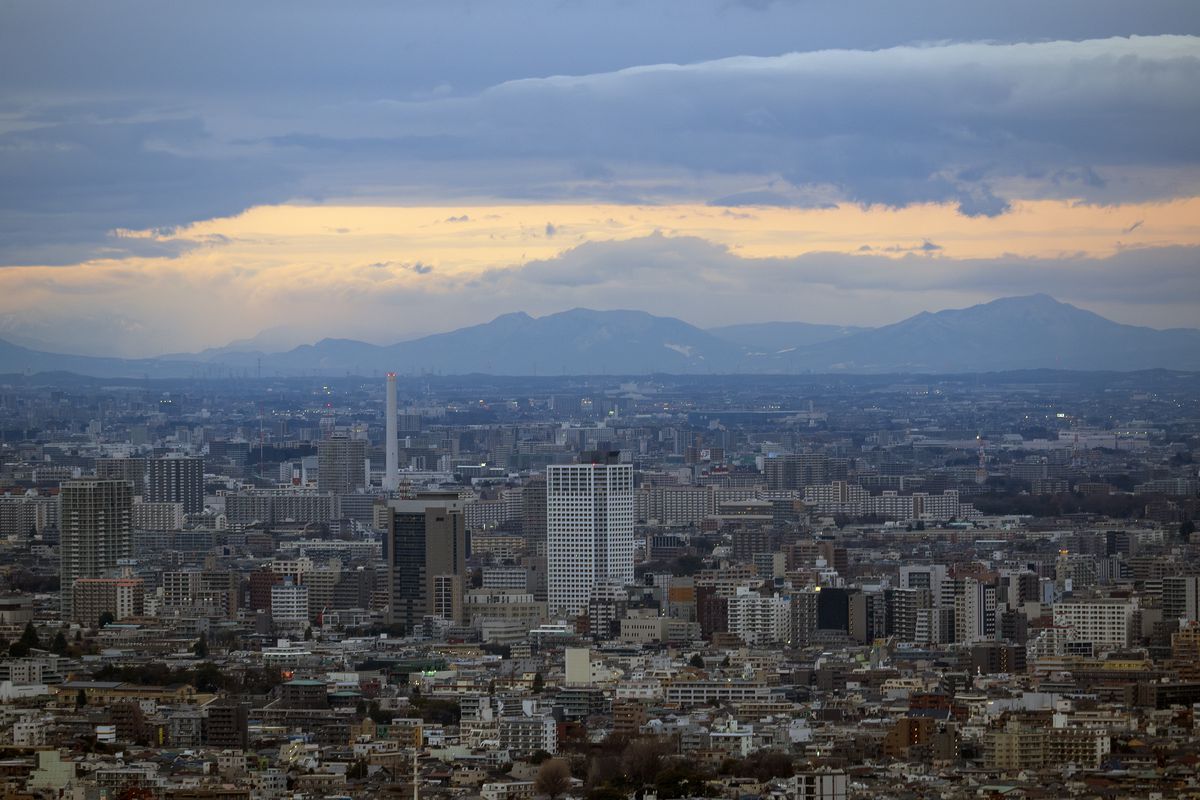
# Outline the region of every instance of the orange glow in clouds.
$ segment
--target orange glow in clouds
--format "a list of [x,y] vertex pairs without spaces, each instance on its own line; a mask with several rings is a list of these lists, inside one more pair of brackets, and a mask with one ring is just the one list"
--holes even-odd
[[214,243],[182,258],[212,265],[232,261],[250,269],[310,265],[325,271],[338,265],[351,269],[364,264],[387,262],[433,266],[444,272],[473,271],[549,258],[584,242],[638,238],[658,232],[668,236],[697,236],[726,246],[742,257],[794,256],[811,252],[870,252],[898,256],[916,250],[927,240],[939,246],[938,255],[949,258],[1106,256],[1126,247],[1200,244],[1200,197],[1169,202],[1101,207],[1058,201],[1017,201],[1010,212],[995,218],[961,216],[953,206],[928,204],[896,209],[847,205],[832,209],[803,209],[755,207],[723,208],[700,205],[625,206],[621,205],[507,205],[460,207],[305,206],[289,205],[252,208],[239,216],[196,223],[167,238]]

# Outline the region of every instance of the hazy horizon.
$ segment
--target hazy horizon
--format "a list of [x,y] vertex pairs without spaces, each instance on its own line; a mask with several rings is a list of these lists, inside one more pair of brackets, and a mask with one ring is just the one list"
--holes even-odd
[[[792,325],[796,324],[830,328],[846,328],[861,332],[887,327],[910,319],[923,313],[935,314],[942,311],[961,311],[1005,300],[1017,300],[1040,296],[1048,297],[1052,301],[1094,313],[1091,309],[1040,293],[1036,295],[996,297],[964,308],[930,308],[897,319],[866,325],[832,323],[815,323],[804,320],[768,319],[716,324],[700,322],[637,308],[592,308],[580,306],[537,314],[530,314],[521,310],[502,312],[493,316],[446,329],[420,332],[398,339],[377,339],[329,334],[311,334],[302,330],[279,327],[263,330],[253,336],[241,338],[191,351],[162,351],[127,357],[138,358],[176,357],[201,354],[210,350],[228,350],[235,352],[278,354],[289,352],[299,347],[317,344],[325,340],[354,341],[381,347],[397,345],[477,327],[484,327],[506,316],[524,314],[534,320],[569,314],[573,312],[617,313],[628,312],[647,315],[660,319],[677,320],[706,332],[716,332],[721,329],[748,326]],[[6,339],[13,344],[48,353],[93,357],[118,355],[111,353],[88,351],[84,348],[72,351],[57,349],[35,341],[23,341],[17,336]],[[1136,326],[1158,331],[1181,330],[1200,331],[1200,325],[1163,327]],[[1116,320],[1109,320],[1121,324],[1131,324]]]

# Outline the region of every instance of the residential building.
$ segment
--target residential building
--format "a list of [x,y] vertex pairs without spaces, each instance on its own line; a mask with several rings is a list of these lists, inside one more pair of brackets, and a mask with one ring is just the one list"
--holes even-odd
[[623,586],[633,581],[633,465],[620,463],[617,452],[597,452],[584,455],[580,464],[550,465],[547,469],[547,532],[548,600],[551,614],[577,615],[585,611],[594,586],[602,581]]

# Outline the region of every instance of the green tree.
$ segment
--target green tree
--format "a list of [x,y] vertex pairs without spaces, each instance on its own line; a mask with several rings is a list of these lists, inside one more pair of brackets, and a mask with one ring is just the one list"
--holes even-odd
[[57,632],[51,645],[51,652],[61,656],[66,655],[68,646],[66,638],[63,632],[61,630]]
[[681,760],[673,760],[654,776],[654,784],[657,795],[662,799],[704,796],[711,794],[706,784],[710,776],[693,762]]
[[1196,528],[1194,521],[1190,519],[1186,519],[1181,523],[1179,532],[1182,540],[1186,542],[1190,542],[1191,536],[1195,533]]
[[305,628],[304,635],[304,640],[309,641],[313,640],[313,630],[311,625]]
[[203,692],[214,692],[225,687],[231,682],[231,678],[224,673],[216,664],[207,661],[200,664],[195,671],[193,683],[197,690]]
[[545,687],[544,677],[540,671],[535,674],[532,683],[531,689],[533,693],[538,694],[542,693]]
[[106,627],[106,626],[115,622],[115,615],[110,611],[103,611],[98,618],[98,628],[102,629]]
[[588,800],[625,800],[628,796],[627,792],[609,784],[603,784],[589,790],[586,796]]
[[418,711],[420,716],[425,722],[446,725],[457,725],[461,717],[461,712],[458,702],[453,700],[429,699],[422,698],[419,702],[413,704]]
[[75,705],[77,709],[87,706],[88,700],[86,692],[82,687],[77,692]]
[[19,640],[23,644],[30,649],[41,649],[41,644],[40,637],[35,626],[30,620],[26,625],[24,630]]
[[704,661],[702,657],[699,653],[695,653],[692,657],[689,662],[692,667],[699,669],[703,669],[705,665]]
[[623,772],[631,782],[633,788],[640,788],[653,783],[663,767],[664,760],[674,749],[669,741],[652,737],[642,737],[629,741],[621,755],[621,764]]
[[192,649],[197,658],[203,659],[207,659],[209,652],[208,640],[206,633],[201,632],[199,637]]
[[389,725],[395,715],[391,712],[380,708],[378,703],[373,701],[368,708],[368,714],[373,721],[378,725]]
[[542,762],[535,779],[535,789],[537,793],[548,796],[552,800],[566,793],[571,785],[571,768],[565,760],[557,758],[552,758]]

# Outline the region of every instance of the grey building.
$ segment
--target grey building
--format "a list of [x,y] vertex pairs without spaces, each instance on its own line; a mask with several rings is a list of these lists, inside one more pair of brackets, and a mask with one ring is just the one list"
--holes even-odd
[[129,558],[131,554],[133,486],[126,480],[80,480],[64,482],[61,487],[60,582],[64,615],[70,616],[73,584],[78,578],[102,577],[116,569],[120,560]]
[[321,441],[318,447],[318,487],[319,491],[341,495],[350,494],[366,486],[366,441],[359,439],[353,439],[344,434],[334,433],[328,438]]
[[202,513],[204,509],[204,466],[203,459],[196,457],[174,457],[161,458],[149,461],[149,484],[146,501],[150,503],[182,503],[186,514]]

